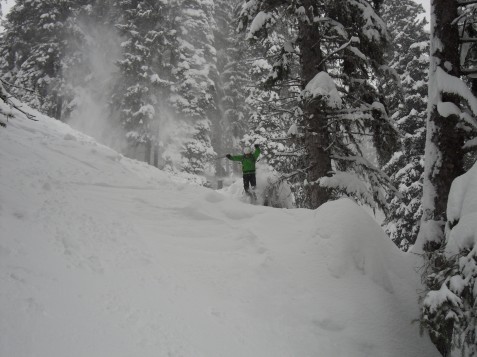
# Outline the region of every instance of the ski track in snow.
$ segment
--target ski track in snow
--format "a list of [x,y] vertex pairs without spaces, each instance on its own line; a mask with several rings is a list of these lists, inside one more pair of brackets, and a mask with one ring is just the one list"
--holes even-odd
[[411,278],[413,258],[398,252],[366,213],[349,201],[338,201],[316,210],[282,210],[244,204],[215,191],[192,186],[142,163],[127,159],[63,124],[41,117],[37,124],[16,117],[6,130],[0,131],[0,354],[5,357],[50,356],[89,357],[98,356],[192,356],[196,357],[363,356],[438,356],[427,338],[421,338],[411,320],[417,316],[416,294],[417,279]]

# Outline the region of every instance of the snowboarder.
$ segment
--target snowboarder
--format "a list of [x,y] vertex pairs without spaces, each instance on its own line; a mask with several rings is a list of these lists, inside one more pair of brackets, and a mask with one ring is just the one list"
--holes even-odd
[[[259,145],[255,143],[255,151],[252,153],[251,147],[245,147],[243,151],[243,155],[235,155],[227,154],[226,158],[232,161],[237,161],[242,163],[243,181],[245,193],[255,200],[256,200],[256,196],[254,191],[256,186],[256,171],[255,164],[261,152]],[[250,185],[252,188],[252,192],[250,192]]]

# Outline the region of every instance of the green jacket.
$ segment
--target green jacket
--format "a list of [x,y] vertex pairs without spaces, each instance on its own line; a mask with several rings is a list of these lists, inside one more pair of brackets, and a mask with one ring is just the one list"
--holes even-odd
[[237,161],[242,163],[242,170],[243,174],[248,174],[255,173],[256,167],[255,169],[255,164],[261,152],[260,148],[258,146],[253,153],[246,155],[245,154],[241,155],[235,155],[230,157],[229,159],[233,161]]

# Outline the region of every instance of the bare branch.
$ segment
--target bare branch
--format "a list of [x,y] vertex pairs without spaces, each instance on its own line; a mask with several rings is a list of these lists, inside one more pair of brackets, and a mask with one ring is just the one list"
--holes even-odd
[[462,43],[473,43],[477,42],[477,38],[473,38],[465,37],[458,40]]
[[458,6],[461,7],[462,7],[473,4],[477,4],[477,0],[468,0],[466,1],[458,2]]

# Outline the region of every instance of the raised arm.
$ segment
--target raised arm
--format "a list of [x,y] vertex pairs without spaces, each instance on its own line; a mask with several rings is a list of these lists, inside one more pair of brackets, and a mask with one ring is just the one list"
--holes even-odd
[[226,158],[232,161],[242,161],[243,159],[243,155],[232,155],[228,154],[227,153]]
[[260,148],[258,144],[256,144],[254,145],[255,149],[255,153],[254,151],[253,155],[255,159],[256,161],[259,156],[261,152]]

